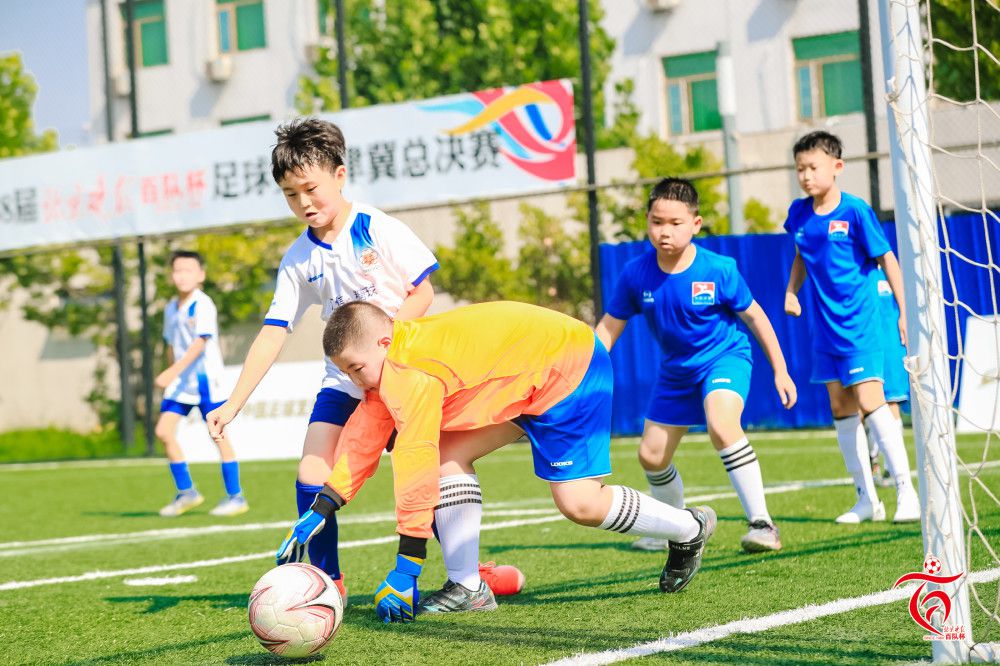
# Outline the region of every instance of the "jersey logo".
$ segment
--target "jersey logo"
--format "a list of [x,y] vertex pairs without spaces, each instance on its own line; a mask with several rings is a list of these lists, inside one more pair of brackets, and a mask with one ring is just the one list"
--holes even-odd
[[887,280],[878,280],[877,285],[877,291],[880,296],[887,296],[892,295],[892,290]]
[[373,248],[367,247],[362,250],[359,257],[359,260],[363,271],[368,272],[378,267],[379,263],[379,255]]
[[310,277],[309,276],[307,282],[311,283],[324,277],[324,275],[322,272],[318,274]]
[[715,304],[715,296],[716,286],[714,282],[692,282],[691,289],[692,304],[697,305],[711,305]]
[[652,292],[648,290],[644,290],[642,293],[642,301],[645,303],[653,303],[654,301]]
[[828,228],[828,238],[839,237],[847,237],[849,234],[849,222],[845,220],[830,220]]

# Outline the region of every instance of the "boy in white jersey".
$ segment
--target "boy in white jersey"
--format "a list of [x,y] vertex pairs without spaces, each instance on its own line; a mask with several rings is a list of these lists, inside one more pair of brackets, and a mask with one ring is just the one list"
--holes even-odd
[[[205,279],[204,261],[197,252],[175,251],[171,258],[172,279],[178,294],[168,302],[164,315],[164,337],[167,343],[171,365],[156,377],[155,384],[164,390],[161,413],[154,432],[164,444],[177,491],[176,498],[159,512],[162,517],[176,517],[201,504],[205,500],[194,486],[176,436],[177,423],[197,405],[203,418],[223,403],[219,382],[224,367],[218,339],[217,311],[213,301],[200,288]],[[247,512],[248,505],[242,494],[237,461],[227,437],[216,438],[222,462],[222,475],[227,496],[209,513],[219,516],[234,516]]]
[[[223,429],[238,413],[279,354],[289,332],[310,305],[319,304],[324,321],[342,304],[356,300],[372,303],[399,321],[423,316],[434,297],[429,275],[439,267],[432,253],[405,224],[375,208],[345,199],[342,191],[346,183],[345,140],[337,125],[314,118],[303,118],[277,128],[278,141],[272,152],[272,176],[281,188],[291,211],[308,226],[286,252],[278,270],[274,297],[261,330],[247,354],[243,369],[229,400],[209,415],[208,424],[214,438],[224,437]],[[296,481],[297,508],[300,516],[308,510],[330,474],[336,448],[344,424],[359,402],[361,391],[327,359],[326,372],[310,419]],[[309,560],[336,581],[342,595],[346,595],[337,550],[338,532],[335,521],[309,544]]]

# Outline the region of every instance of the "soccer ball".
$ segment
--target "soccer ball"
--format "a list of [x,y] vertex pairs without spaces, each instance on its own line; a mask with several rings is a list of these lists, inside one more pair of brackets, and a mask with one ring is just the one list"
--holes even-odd
[[933,575],[937,574],[942,570],[942,565],[939,559],[932,555],[928,555],[923,564],[924,571],[928,574]]
[[250,627],[262,645],[271,652],[288,657],[301,657],[315,654],[331,641],[340,627],[343,615],[343,600],[333,581],[320,569],[304,563],[291,563],[271,569],[259,579],[250,595],[248,609]]

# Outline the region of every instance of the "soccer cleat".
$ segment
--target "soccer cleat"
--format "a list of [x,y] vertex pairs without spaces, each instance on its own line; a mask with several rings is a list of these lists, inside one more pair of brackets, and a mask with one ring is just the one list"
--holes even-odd
[[163,517],[177,517],[198,506],[204,502],[204,497],[196,491],[192,490],[178,493],[173,501],[164,507],[159,511],[159,515]]
[[886,487],[892,484],[890,483],[888,473],[883,474],[883,470],[877,458],[873,458],[871,464],[872,476],[874,484],[879,487]]
[[348,595],[346,586],[345,581],[345,576],[342,571],[339,578],[333,580],[333,582],[337,588],[342,600],[343,606],[346,607],[348,603]]
[[631,548],[638,550],[649,551],[664,551],[668,549],[670,544],[669,540],[652,537],[642,537],[631,543]]
[[714,532],[717,520],[714,510],[706,506],[699,506],[687,509],[700,524],[700,530],[694,538],[686,542],[670,542],[668,558],[661,574],[659,585],[661,592],[672,593],[678,592],[685,588],[699,569],[706,544]]
[[884,521],[886,516],[884,504],[879,500],[874,506],[867,500],[863,499],[859,499],[857,503],[847,512],[837,517],[835,521],[840,524],[857,524],[861,522],[868,521],[878,522]]
[[920,505],[919,498],[912,487],[907,487],[898,493],[897,498],[897,507],[893,519],[894,523],[916,522],[920,520]]
[[777,551],[781,549],[782,545],[778,528],[772,523],[762,520],[758,520],[750,522],[748,531],[741,539],[741,545],[744,551],[752,553],[771,551]]
[[224,516],[228,517],[235,516],[245,513],[249,510],[249,506],[245,498],[241,495],[233,495],[227,497],[220,501],[218,505],[212,509],[209,513],[214,516]]
[[441,589],[422,599],[418,607],[418,613],[441,613],[496,610],[498,606],[493,593],[485,581],[481,581],[478,591],[472,591],[461,585],[448,580]]
[[495,596],[506,596],[518,594],[523,588],[525,581],[525,575],[517,568],[510,565],[497,565],[493,562],[479,563],[479,576],[487,585]]

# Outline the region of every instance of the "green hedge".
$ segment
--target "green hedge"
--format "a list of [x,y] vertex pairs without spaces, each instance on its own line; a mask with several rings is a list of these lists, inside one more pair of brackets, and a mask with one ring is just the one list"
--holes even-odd
[[[112,429],[101,433],[86,434],[53,428],[18,430],[0,433],[0,462],[25,462],[101,458],[121,457],[125,455],[121,438],[118,432]],[[145,444],[141,436],[137,433],[136,441],[128,455],[134,456],[143,454]]]

